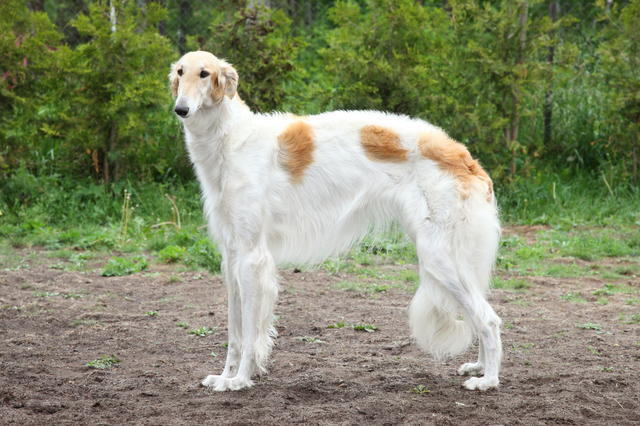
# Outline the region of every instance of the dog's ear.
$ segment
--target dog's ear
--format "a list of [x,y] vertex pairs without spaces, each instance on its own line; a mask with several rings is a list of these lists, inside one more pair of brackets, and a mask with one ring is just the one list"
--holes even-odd
[[214,92],[219,92],[214,94],[214,97],[220,101],[222,100],[225,94],[230,99],[232,99],[237,91],[238,79],[238,75],[235,69],[229,64],[223,61],[220,61],[220,70],[218,74]]
[[177,72],[177,63],[175,63],[171,65],[171,71],[169,75],[171,91],[173,97],[176,97],[178,92],[179,80]]

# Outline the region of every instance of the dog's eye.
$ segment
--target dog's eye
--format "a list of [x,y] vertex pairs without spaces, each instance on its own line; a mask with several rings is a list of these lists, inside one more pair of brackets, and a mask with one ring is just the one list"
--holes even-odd
[[181,76],[183,75],[183,70],[181,69],[180,68],[177,72],[178,75]]
[[201,78],[205,78],[209,76],[210,74],[209,72],[205,71],[201,71],[200,76]]

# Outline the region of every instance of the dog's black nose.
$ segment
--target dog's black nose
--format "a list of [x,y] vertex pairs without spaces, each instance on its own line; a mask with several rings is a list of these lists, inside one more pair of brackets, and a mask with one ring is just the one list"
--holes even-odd
[[174,110],[176,114],[182,117],[188,116],[187,115],[190,109],[186,106],[176,106]]

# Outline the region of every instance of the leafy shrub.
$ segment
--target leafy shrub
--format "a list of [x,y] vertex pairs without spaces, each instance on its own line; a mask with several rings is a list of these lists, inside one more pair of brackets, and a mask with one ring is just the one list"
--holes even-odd
[[159,255],[162,260],[167,263],[174,263],[182,259],[186,253],[186,249],[183,247],[170,245],[159,251]]
[[198,240],[195,244],[187,249],[187,256],[185,256],[184,261],[187,265],[192,265],[205,268],[213,273],[221,273],[222,256],[215,246],[206,238],[203,238]]
[[125,276],[148,269],[148,263],[147,259],[141,256],[137,256],[132,260],[119,257],[113,257],[102,273],[103,276]]
[[268,8],[262,5],[247,6],[246,1],[239,1],[232,19],[228,19],[228,14],[220,11],[211,27],[212,34],[206,43],[203,38],[191,40],[191,46],[212,52],[217,56],[226,58],[235,67],[239,74],[238,92],[241,98],[253,109],[263,112],[279,109],[285,94],[284,82],[291,76],[299,49],[304,45],[303,39],[292,37],[290,31],[291,20],[281,10]]

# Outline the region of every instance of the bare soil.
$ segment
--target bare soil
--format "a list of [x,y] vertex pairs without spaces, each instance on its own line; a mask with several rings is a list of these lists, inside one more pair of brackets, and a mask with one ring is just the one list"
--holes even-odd
[[[305,272],[280,270],[282,290],[276,310],[279,335],[267,376],[254,376],[255,386],[241,391],[217,393],[199,385],[204,376],[221,373],[226,355],[226,290],[221,278],[199,271],[177,272],[176,267],[151,263],[149,274],[104,278],[99,273],[107,258],[94,261],[94,272],[68,272],[48,267],[57,262],[41,251],[31,268],[0,272],[0,424],[167,425],[213,424],[258,425],[389,425],[410,424],[433,425],[640,425],[640,345],[639,324],[620,321],[639,313],[638,304],[625,304],[634,295],[619,293],[609,296],[609,304],[598,305],[592,293],[605,283],[594,277],[573,279],[531,278],[534,285],[524,293],[492,290],[487,298],[503,320],[503,359],[500,388],[483,393],[466,391],[460,386],[465,379],[454,374],[459,365],[477,358],[477,345],[455,359],[437,361],[421,352],[410,340],[406,312],[412,295],[403,288],[390,288],[382,294],[338,290],[333,286],[343,280],[364,281],[359,276],[331,275],[322,269]],[[329,328],[343,317],[349,323],[365,322],[379,327],[371,333],[348,328]],[[102,370],[86,366],[87,362],[112,354],[122,361],[116,366]],[[198,338],[187,331],[202,327],[218,327],[213,334]],[[559,298],[570,292],[581,292],[588,302],[576,303]],[[632,276],[618,282],[638,291],[640,280]],[[584,324],[599,324],[599,330],[578,327]],[[392,287],[398,282],[371,281]],[[35,249],[21,251],[25,257]],[[176,326],[188,322],[189,329]],[[416,266],[394,266],[399,269]]]

